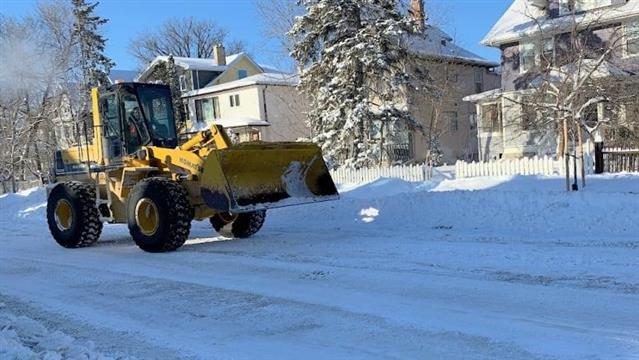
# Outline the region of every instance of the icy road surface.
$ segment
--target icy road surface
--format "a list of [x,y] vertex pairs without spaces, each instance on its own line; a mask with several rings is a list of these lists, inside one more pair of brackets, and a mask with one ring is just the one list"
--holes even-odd
[[179,251],[167,254],[146,254],[133,245],[124,226],[106,226],[101,241],[92,248],[69,250],[59,247],[50,236],[44,220],[45,200],[43,190],[0,196],[0,359],[51,356],[101,358],[322,359],[639,359],[639,175],[594,177],[584,192],[563,193],[561,180],[530,177],[454,180],[420,185],[386,179],[345,191],[340,201],[269,211],[265,227],[252,239],[227,241],[216,237],[207,222],[194,223],[190,241]]

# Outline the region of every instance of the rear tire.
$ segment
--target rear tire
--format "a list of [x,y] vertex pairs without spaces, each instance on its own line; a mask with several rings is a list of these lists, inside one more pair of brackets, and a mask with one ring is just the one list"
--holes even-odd
[[188,199],[188,194],[182,186],[168,179],[156,177],[144,179],[134,186],[128,198],[127,213],[129,231],[135,242],[142,250],[155,253],[173,251],[181,247],[187,239],[190,231],[192,216],[192,211]]
[[96,197],[94,188],[89,184],[74,181],[57,184],[52,190],[48,198],[47,207],[47,220],[50,231],[55,240],[62,246],[66,248],[77,248],[91,246],[98,240],[102,230],[103,224],[100,220],[99,212],[95,204]]
[[260,230],[264,223],[266,214],[266,210],[260,210],[252,212],[236,214],[225,213],[217,214],[210,218],[210,221],[215,230],[222,236],[232,238],[246,238],[252,236]]

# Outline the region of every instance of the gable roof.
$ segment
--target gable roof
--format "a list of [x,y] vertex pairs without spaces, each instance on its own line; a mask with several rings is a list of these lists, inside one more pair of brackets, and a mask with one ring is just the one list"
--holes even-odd
[[116,83],[115,82],[120,80],[124,82],[133,82],[136,78],[138,74],[136,71],[128,70],[111,70],[108,76],[109,82],[112,84]]
[[414,35],[407,37],[407,43],[409,51],[415,55],[426,57],[439,58],[444,58],[469,63],[492,67],[500,65],[499,63],[488,60],[478,55],[459,46],[453,42],[453,38],[436,26],[426,25],[423,34]]
[[498,46],[505,43],[518,41],[523,38],[530,37],[541,31],[552,33],[568,31],[575,22],[584,27],[588,26],[594,22],[606,22],[620,21],[639,16],[639,0],[629,0],[625,4],[614,6],[608,6],[600,9],[592,10],[572,16],[561,16],[554,18],[548,18],[546,10],[539,9],[531,4],[531,0],[514,0],[511,5],[485,36],[481,43],[488,46]]
[[[214,59],[183,57],[173,57],[175,64],[186,70],[215,71],[220,72],[224,72],[236,61],[241,57],[249,57],[243,52],[234,54],[225,57],[226,65],[217,65]],[[149,63],[143,71],[137,76],[136,80],[144,79],[149,75],[154,67],[160,62],[167,62],[170,56],[157,56],[154,60]]]
[[296,74],[278,73],[269,73],[261,73],[241,79],[223,83],[216,85],[208,86],[183,94],[183,97],[189,97],[213,93],[253,85],[269,85],[292,86],[296,86],[299,82],[299,78]]

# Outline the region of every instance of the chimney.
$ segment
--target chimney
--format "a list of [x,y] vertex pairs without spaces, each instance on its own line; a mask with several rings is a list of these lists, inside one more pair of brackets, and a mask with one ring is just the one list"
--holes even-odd
[[224,46],[222,44],[218,44],[214,46],[213,53],[215,64],[221,66],[226,65],[226,58]]
[[424,10],[424,5],[423,0],[411,0],[411,4],[410,6],[409,13],[416,26],[416,30],[420,33],[423,33],[425,29],[425,22],[426,18]]

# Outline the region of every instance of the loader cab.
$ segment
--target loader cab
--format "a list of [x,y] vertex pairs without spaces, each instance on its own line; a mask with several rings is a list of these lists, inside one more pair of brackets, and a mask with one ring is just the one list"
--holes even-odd
[[99,98],[99,105],[103,128],[103,151],[106,161],[111,164],[121,162],[123,156],[133,154],[142,146],[154,146],[168,148],[175,148],[178,144],[171,94],[168,86],[156,84],[128,83],[120,83],[112,86],[101,92]]

